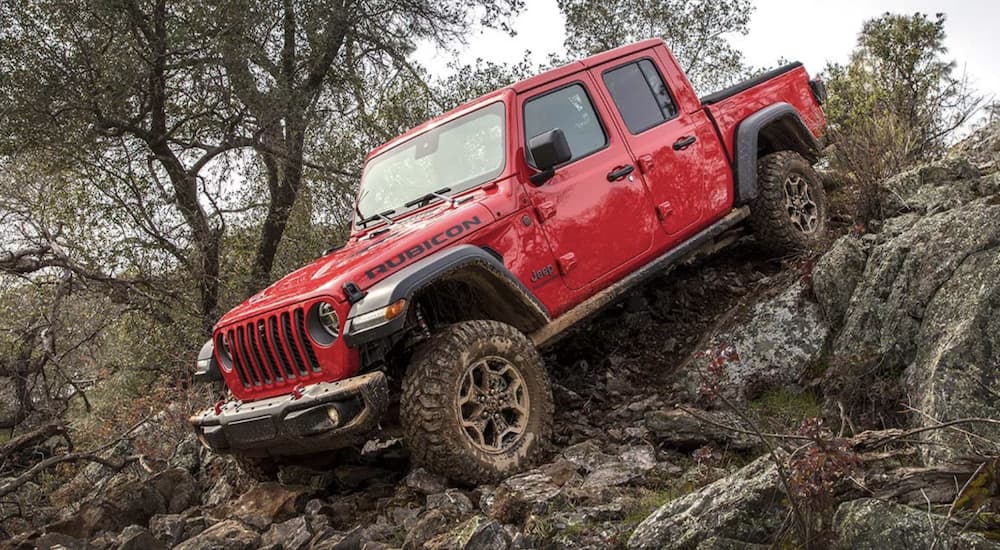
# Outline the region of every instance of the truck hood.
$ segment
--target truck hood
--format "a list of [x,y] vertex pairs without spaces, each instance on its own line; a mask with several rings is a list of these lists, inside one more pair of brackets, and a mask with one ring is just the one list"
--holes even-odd
[[366,290],[387,276],[417,260],[463,240],[470,234],[489,225],[494,219],[492,211],[475,200],[453,207],[448,203],[441,203],[398,220],[393,225],[377,227],[376,232],[350,238],[344,246],[287,275],[241,303],[223,316],[216,325],[222,326],[275,309],[320,296],[332,297],[341,302],[346,300],[342,287],[349,281]]

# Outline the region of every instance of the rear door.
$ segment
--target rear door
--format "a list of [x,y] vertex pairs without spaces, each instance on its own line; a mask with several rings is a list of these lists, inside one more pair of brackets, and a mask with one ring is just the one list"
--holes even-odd
[[[563,129],[572,153],[571,160],[557,168],[553,177],[541,185],[525,184],[566,284],[574,290],[585,286],[649,249],[657,223],[648,194],[620,133],[611,119],[608,105],[593,96],[594,81],[585,72],[542,86],[518,97],[522,116],[522,145],[533,137],[556,128]],[[525,145],[525,161],[534,169],[530,153]]]
[[691,114],[681,113],[651,51],[647,51],[621,58],[592,68],[591,72],[605,96],[614,107],[614,118],[627,133],[627,143],[645,180],[662,227],[669,234],[678,233],[692,226],[706,214],[707,205],[712,203],[704,184],[703,162],[708,158],[706,147],[718,146],[714,131],[705,115],[700,111]]

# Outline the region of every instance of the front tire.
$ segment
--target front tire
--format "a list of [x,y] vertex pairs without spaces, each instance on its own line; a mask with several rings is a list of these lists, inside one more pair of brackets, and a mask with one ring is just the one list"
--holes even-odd
[[410,452],[415,463],[456,481],[472,484],[495,482],[534,465],[547,449],[552,432],[553,404],[550,385],[542,360],[530,339],[512,326],[493,321],[468,321],[446,327],[424,344],[416,353],[404,377],[401,405],[401,419]]
[[781,151],[759,158],[757,168],[758,196],[751,201],[750,224],[759,242],[776,253],[800,253],[818,249],[823,242],[826,231],[826,198],[821,179],[808,161],[799,154],[792,151]]

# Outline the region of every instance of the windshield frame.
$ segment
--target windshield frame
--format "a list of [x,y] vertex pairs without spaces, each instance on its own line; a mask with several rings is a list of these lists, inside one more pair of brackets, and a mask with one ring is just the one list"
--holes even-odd
[[[384,220],[376,219],[365,225],[360,225],[359,209],[360,201],[365,192],[365,177],[372,163],[409,145],[416,139],[435,131],[440,131],[451,125],[478,115],[489,116],[484,111],[499,106],[500,121],[500,140],[501,160],[496,169],[452,185],[446,195],[454,197],[501,178],[509,168],[511,156],[509,138],[511,132],[510,107],[502,96],[493,100],[456,113],[438,124],[433,124],[434,120],[429,121],[428,126],[381,150],[366,160],[359,183],[359,190],[355,197],[352,224],[353,232],[365,232],[370,229],[385,224]],[[409,207],[400,204],[388,206],[396,211],[388,216],[394,219],[417,210],[425,208],[430,204],[416,204]],[[361,212],[362,216],[369,217],[379,213],[377,212]],[[422,194],[415,191],[412,198],[418,198]]]

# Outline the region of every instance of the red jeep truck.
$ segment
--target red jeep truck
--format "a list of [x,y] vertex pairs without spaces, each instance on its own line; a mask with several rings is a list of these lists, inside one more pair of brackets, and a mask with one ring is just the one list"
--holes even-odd
[[746,221],[764,245],[783,251],[811,248],[824,234],[825,199],[814,168],[825,119],[820,107],[826,91],[796,62],[699,100],[663,40],[647,40],[571,63],[491,93],[421,125],[372,151],[365,162],[351,235],[346,243],[266,288],[222,317],[199,355],[197,379],[223,379],[234,397],[190,418],[201,442],[214,451],[234,454],[258,474],[295,455],[313,455],[364,443],[378,426],[398,418],[413,461],[460,482],[491,482],[532,465],[544,452],[552,431],[553,403],[549,380],[538,350],[576,322],[588,317],[649,276],[699,252],[717,249]]

